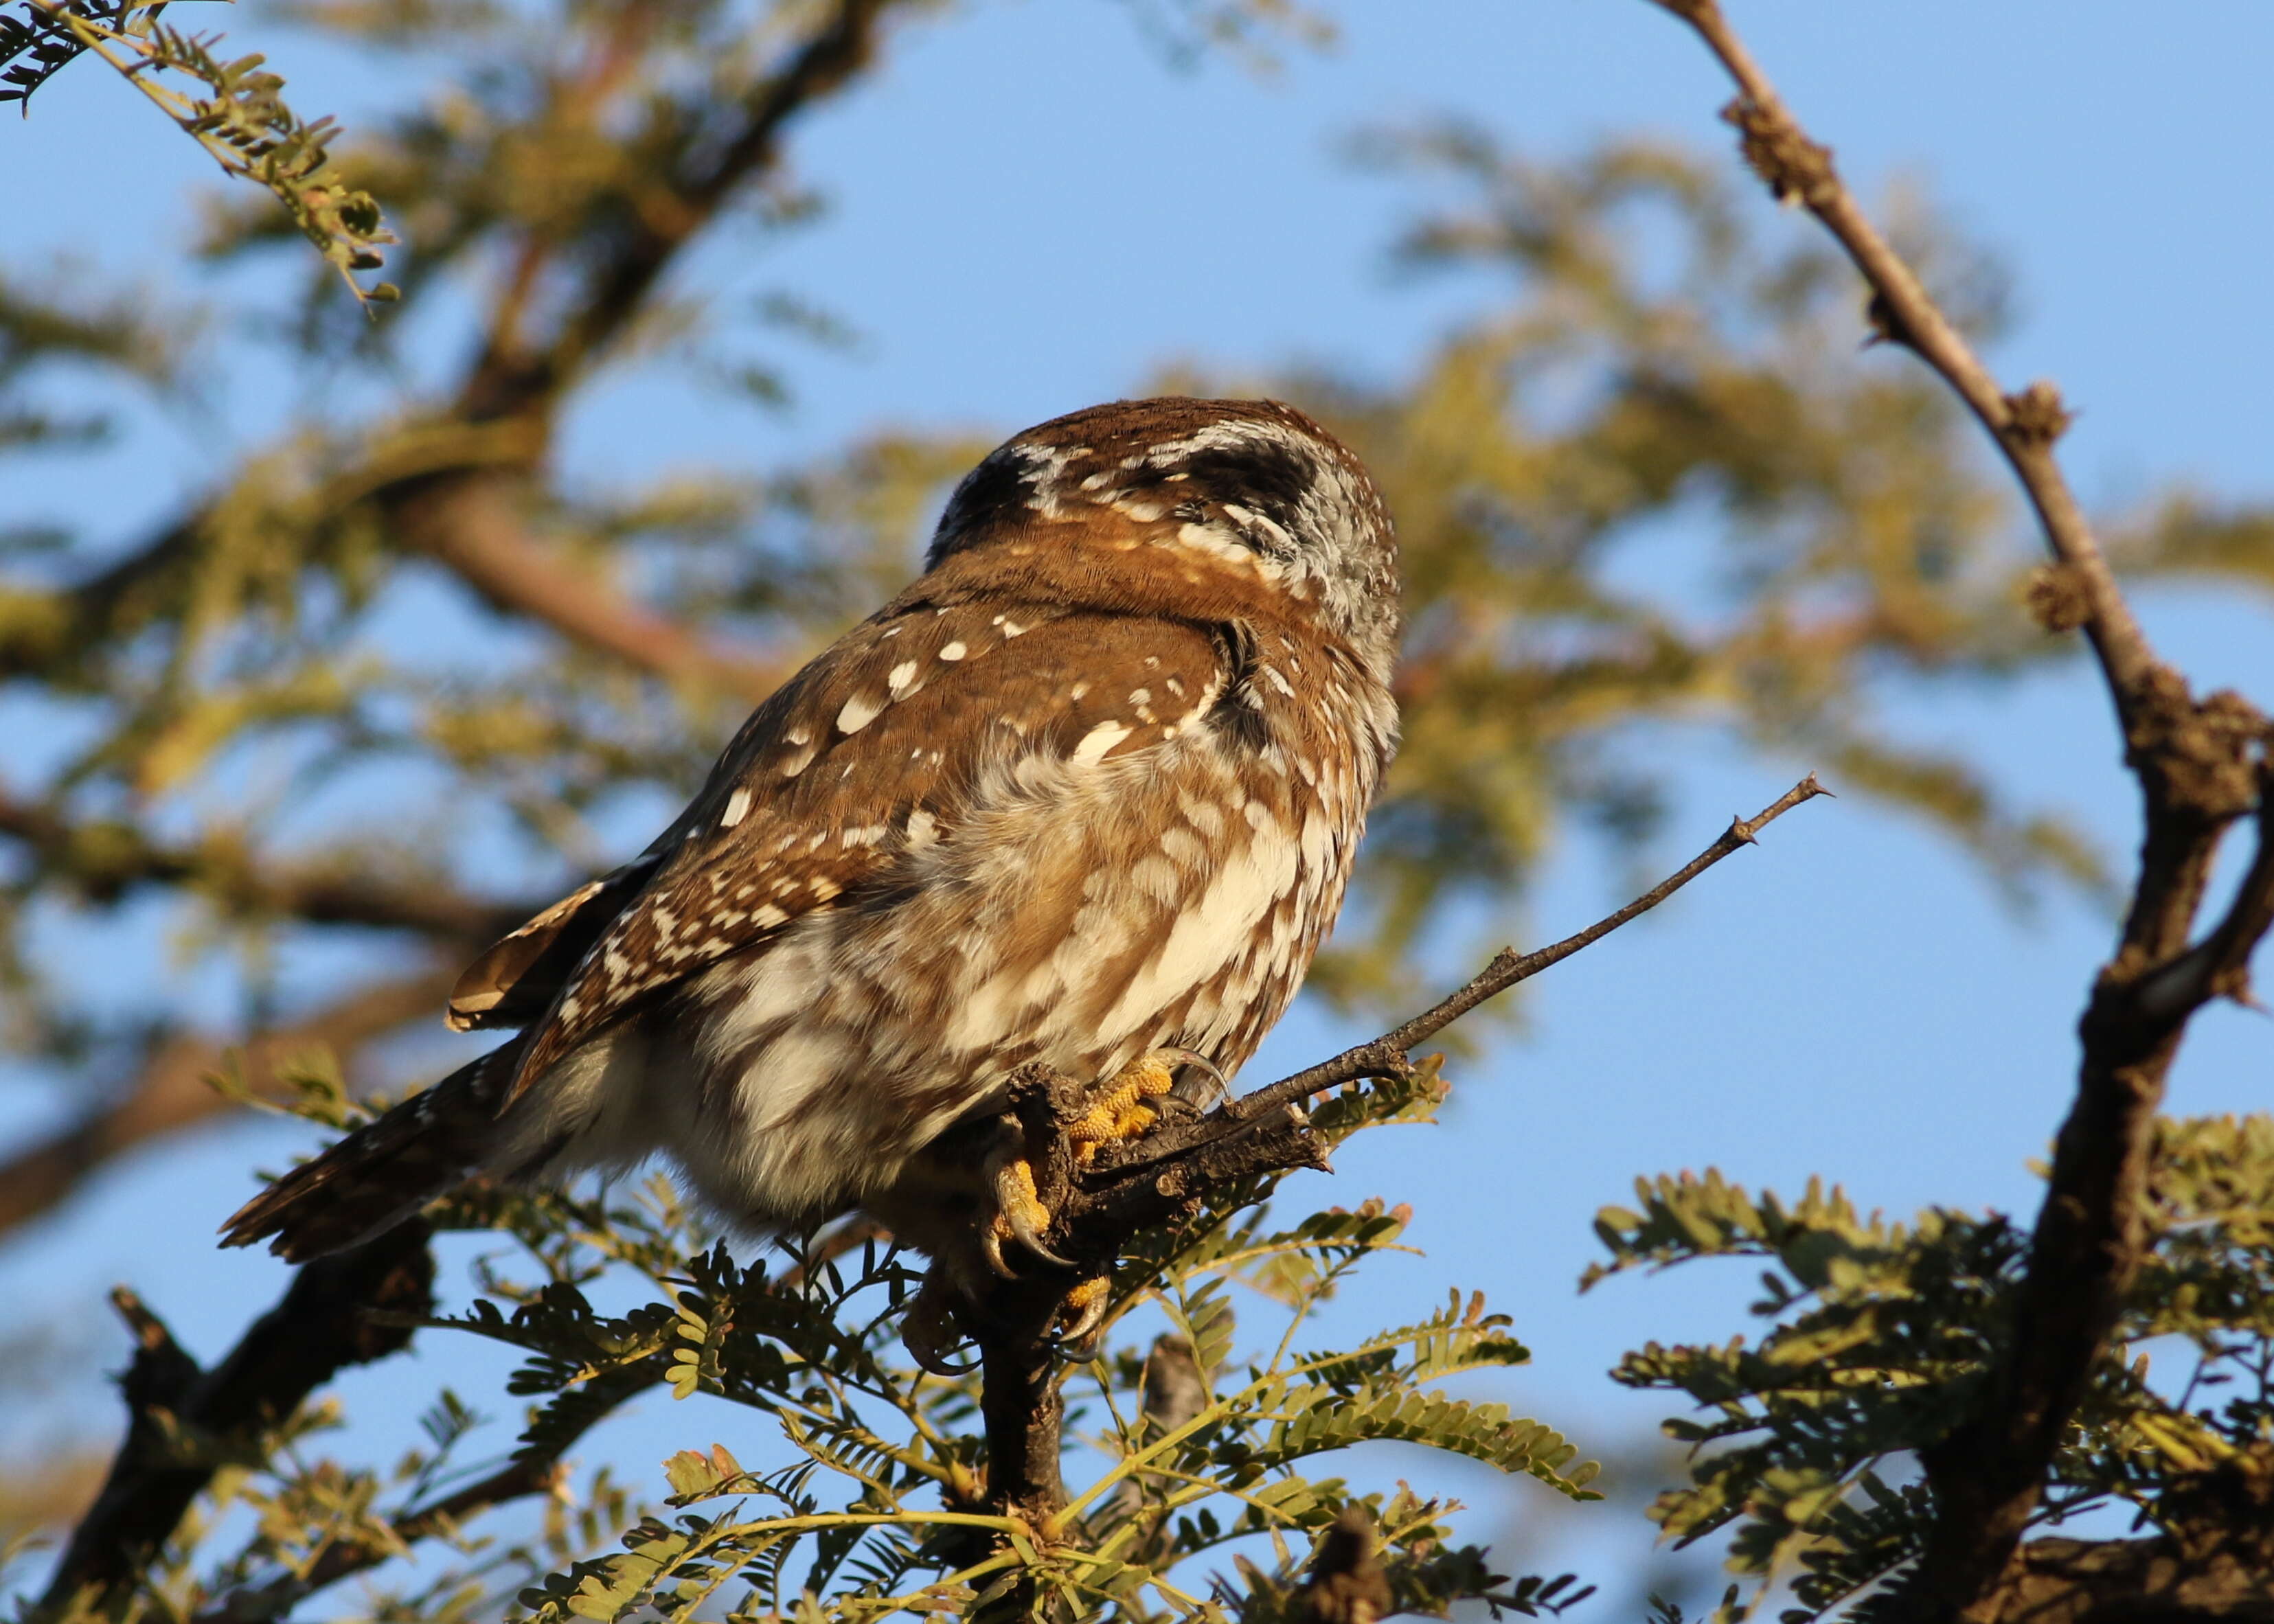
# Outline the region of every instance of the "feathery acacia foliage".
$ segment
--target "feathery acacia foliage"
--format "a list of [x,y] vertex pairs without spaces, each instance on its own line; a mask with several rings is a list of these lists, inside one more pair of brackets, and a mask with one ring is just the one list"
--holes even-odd
[[[1770,1323],[1755,1343],[1645,1348],[1628,1355],[1613,1373],[1624,1385],[1686,1395],[1704,1418],[1674,1417],[1666,1427],[1693,1450],[1692,1484],[1663,1493],[1651,1514],[1670,1538],[1687,1543],[1736,1522],[1730,1565],[1764,1598],[1782,1580],[1801,1605],[1783,1611],[1786,1624],[1805,1624],[1851,1599],[1857,1624],[1887,1624],[1916,1615],[1901,1585],[1873,1590],[1925,1551],[1934,1507],[1911,1462],[1959,1426],[2009,1348],[2028,1234],[2004,1216],[1928,1209],[1908,1226],[1860,1214],[1841,1193],[1812,1184],[1796,1203],[1748,1193],[1712,1173],[1638,1181],[1638,1209],[1605,1208],[1597,1227],[1614,1259],[1587,1279],[1721,1257],[1767,1262],[1754,1312]],[[2158,1124],[2144,1209],[2149,1248],[2052,1467],[2031,1526],[2051,1526],[2114,1503],[2179,1549],[2201,1539],[2202,1500],[2217,1490],[2264,1498],[2274,1473],[2274,1117],[2165,1120]],[[1735,1619],[1751,1610],[1731,1603],[1715,1616]]]
[[[320,1406],[256,1440],[215,1440],[209,1509],[151,1581],[172,1616],[278,1616],[316,1588],[403,1553],[423,1533],[458,1547],[420,1565],[415,1587],[368,1600],[373,1618],[605,1620],[659,1616],[859,1620],[890,1616],[1272,1617],[1300,1587],[1314,1538],[1358,1506],[1380,1530],[1381,1563],[1399,1605],[1436,1613],[1465,1598],[1529,1614],[1578,1598],[1568,1577],[1507,1579],[1478,1547],[1452,1543],[1450,1500],[1360,1492],[1314,1463],[1375,1440],[1424,1444],[1587,1500],[1593,1469],[1552,1428],[1438,1389],[1464,1372],[1520,1365],[1529,1357],[1505,1320],[1472,1296],[1345,1347],[1310,1351],[1298,1342],[1312,1312],[1366,1262],[1399,1248],[1404,1211],[1324,1211],[1280,1229],[1262,1208],[1228,1206],[1154,1235],[1118,1271],[1105,1336],[1067,1375],[1079,1459],[1090,1472],[1051,1526],[1040,1528],[984,1503],[976,1377],[926,1374],[899,1355],[896,1312],[921,1276],[876,1242],[793,1256],[787,1268],[737,1264],[657,1180],[591,1199],[492,1192],[443,1206],[437,1226],[505,1229],[519,1244],[516,1261],[484,1264],[480,1293],[463,1312],[418,1318],[424,1335],[486,1337],[521,1357],[505,1391],[530,1402],[515,1449],[499,1470],[518,1487],[553,1490],[541,1536],[503,1546],[465,1537],[426,1510],[480,1418],[448,1391],[424,1422],[432,1444],[385,1475],[312,1455],[329,1414]],[[665,1460],[659,1500],[638,1501],[606,1476],[573,1485],[559,1462],[588,1429],[624,1404],[655,1392],[759,1412],[779,1429],[768,1460],[746,1464],[722,1444]],[[1427,1119],[1444,1088],[1426,1071],[1404,1085],[1339,1095],[1320,1115],[1330,1142],[1374,1124]],[[308,1075],[301,1109],[330,1126],[357,1117],[331,1079]],[[104,1616],[101,1604],[56,1598],[45,1620]],[[1166,1320],[1149,1350],[1126,1338],[1132,1319]],[[697,1427],[753,1433],[710,1406]],[[1158,1392],[1171,1364],[1182,1379],[1173,1402]]]

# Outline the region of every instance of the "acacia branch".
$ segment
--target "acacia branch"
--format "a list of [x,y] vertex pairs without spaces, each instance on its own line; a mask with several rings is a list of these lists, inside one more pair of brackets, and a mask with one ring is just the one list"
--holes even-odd
[[2052,548],[2088,609],[2084,624],[2120,712],[2129,711],[2131,695],[2155,660],[2051,448],[2071,419],[2053,386],[2039,381],[2016,395],[2006,393],[1836,174],[1829,148],[1809,139],[1713,0],[1653,0],[1693,26],[1741,92],[1721,115],[1739,130],[1744,158],[1781,200],[1801,203],[1835,237],[1875,292],[1873,312],[1884,335],[1914,350],[1946,380],[1993,438],[2025,490]]
[[286,1575],[260,1589],[232,1591],[195,1615],[190,1624],[248,1624],[248,1620],[282,1618],[303,1599],[330,1585],[399,1557],[410,1547],[432,1538],[452,1538],[470,1518],[516,1500],[559,1492],[568,1476],[561,1455],[609,1412],[596,1408],[584,1424],[562,1433],[546,1450],[519,1457],[491,1474],[388,1522],[386,1538],[340,1538],[326,1545],[303,1574]]
[[1638,898],[1583,930],[1525,955],[1504,948],[1472,979],[1435,1005],[1382,1036],[1239,1099],[1229,1109],[1231,1116],[1249,1121],[1346,1082],[1369,1077],[1402,1074],[1412,1049],[1482,1004],[1560,962],[1657,906],[1719,861],[1756,841],[1758,831],[1787,811],[1815,797],[1829,793],[1811,773],[1751,819],[1735,819],[1721,837],[1683,867]]
[[[2248,957],[2274,920],[2273,728],[2255,708],[2230,692],[2196,700],[2183,677],[2157,658],[2126,603],[2052,451],[2070,417],[2050,383],[2005,394],[1838,177],[1830,152],[1801,128],[1713,0],[1654,0],[1694,27],[1740,91],[1722,116],[1739,131],[1744,159],[1781,199],[1799,202],[1832,232],[1874,292],[1870,312],[1879,335],[1915,351],[1945,380],[1990,432],[2027,492],[2055,561],[2032,598],[2049,630],[2080,625],[2089,636],[2113,703],[2145,808],[2139,871],[2117,952],[2099,974],[2079,1028],[2082,1049],[2075,1100],[2059,1137],[2019,1295],[2011,1346],[1987,1381],[1977,1412],[1922,1456],[1937,1507],[1925,1554],[1908,1583],[1929,1615],[1990,1624],[2061,1439],[2116,1321],[2148,1241],[2142,1216],[2155,1117],[2187,1018],[2210,997],[2244,990]],[[2258,856],[2226,916],[2198,946],[2188,944],[2223,832],[2255,805],[2261,823]]]
[[574,644],[599,652],[681,688],[733,692],[755,703],[772,692],[784,674],[779,666],[720,646],[697,630],[631,599],[599,575],[574,566],[531,531],[507,479],[487,471],[448,477],[391,496],[386,507],[403,541],[447,567],[490,607],[545,625]]
[[94,1171],[132,1147],[238,1109],[207,1080],[237,1052],[245,1081],[257,1094],[278,1093],[277,1067],[293,1056],[323,1048],[350,1065],[359,1051],[410,1020],[440,1009],[453,977],[437,971],[365,988],[305,1020],[234,1043],[208,1033],[177,1032],[152,1041],[132,1082],[110,1100],[64,1129],[0,1161],[0,1234],[34,1219],[61,1204]]
[[147,885],[200,887],[233,910],[317,923],[412,930],[455,948],[485,944],[531,916],[541,904],[484,902],[427,879],[388,883],[336,862],[297,867],[261,865],[237,842],[223,835],[193,845],[165,845],[124,820],[72,821],[49,805],[16,799],[0,789],[0,834],[19,841],[46,870],[89,901],[110,904]]
[[[29,1616],[38,1621],[76,1609],[100,1615],[128,1597],[218,1467],[260,1432],[287,1421],[311,1393],[344,1367],[380,1359],[408,1344],[408,1321],[431,1312],[432,1262],[425,1224],[413,1221],[364,1245],[304,1267],[277,1304],[249,1327],[222,1364],[206,1372],[175,1343],[162,1324],[123,1288],[116,1299],[137,1341],[136,1353],[121,1382],[132,1412],[128,1432],[98,1499],[74,1531],[47,1590]],[[381,1312],[406,1321],[400,1325],[374,1317]]]

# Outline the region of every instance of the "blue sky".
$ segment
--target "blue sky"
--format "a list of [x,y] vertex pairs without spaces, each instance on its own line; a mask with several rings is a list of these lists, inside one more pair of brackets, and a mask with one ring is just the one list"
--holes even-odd
[[[1005,430],[1139,387],[1162,364],[1191,357],[1223,372],[1317,357],[1394,379],[1482,297],[1473,284],[1397,281],[1384,255],[1415,194],[1345,162],[1343,141],[1360,125],[1457,112],[1533,153],[1569,152],[1600,133],[1648,131],[1735,157],[1713,114],[1728,90],[1686,32],[1642,0],[1467,0],[1337,7],[1342,41],[1260,79],[1216,62],[1184,69],[1144,47],[1120,4],[978,4],[905,34],[877,79],[809,124],[796,146],[801,176],[836,201],[810,232],[766,252],[765,277],[838,312],[862,335],[851,353],[790,352],[796,409],[783,417],[697,410],[666,381],[636,379],[601,391],[570,426],[563,461],[596,480],[698,460],[766,469],[886,422]],[[1601,1380],[1618,1351],[1645,1339],[1722,1338],[1739,1328],[1751,1273],[1623,1280],[1576,1297],[1596,1207],[1624,1199],[1635,1174],[1707,1167],[1792,1190],[1820,1172],[1870,1206],[2034,1206],[2030,1176],[2067,1098],[2074,1018],[2111,924],[2074,898],[2019,914],[1931,834],[1849,798],[1805,807],[1663,910],[1536,982],[1525,1032],[1457,1064],[1447,1124],[1354,1145],[1320,1199],[1412,1199],[1426,1260],[1377,1270],[1353,1316],[1425,1311],[1450,1283],[1487,1289],[1537,1354],[1503,1394],[1578,1438],[1613,1443],[1662,1412]],[[2052,376],[2081,414],[2063,456],[2090,502],[2113,507],[2173,480],[2232,497],[2274,498],[2265,267],[2274,258],[2274,109],[2262,89],[2274,11],[2239,1],[2144,11],[2032,1],[1734,4],[1758,56],[1866,196],[1913,177],[2014,272],[2020,320],[1992,359],[2008,383]],[[269,1259],[210,1250],[209,1226],[301,1141],[289,1128],[252,1128],[121,1162],[64,1213],[0,1249],[0,1289],[27,1316],[76,1315],[99,1365],[124,1353],[95,1305],[114,1279],[134,1282],[200,1352],[216,1352],[282,1282]],[[0,223],[13,258],[64,251],[159,276],[204,160],[85,64],[0,133]],[[2069,810],[2120,853],[2135,828],[2105,702],[2081,663],[1995,693],[1939,692],[1898,712],[1915,737],[1971,748],[2019,798]],[[295,410],[236,387],[217,423],[144,418],[87,496],[87,469],[6,473],[0,500],[11,513],[64,504],[128,535]],[[2142,602],[2150,635],[2200,681],[2274,697],[2274,642],[2262,605],[2167,591]],[[1668,867],[1808,769],[1669,733],[1680,797],[1662,851]],[[2274,1026],[2228,1007],[2198,1021],[2170,1101],[2181,1113],[2259,1109],[2274,1078]],[[354,114],[390,88],[336,53],[275,34],[252,4],[215,19],[277,58],[303,107]],[[350,1384],[389,1447],[410,1431],[405,1405],[440,1379],[494,1395],[495,1364],[432,1338],[413,1361]],[[1543,941],[1619,901],[1607,854],[1578,838],[1560,850],[1530,908]],[[637,1471],[706,1432],[654,1405],[595,1446]],[[1304,1009],[1282,1026],[1247,1075],[1267,1079],[1358,1035]],[[91,1378],[60,1397],[76,1420],[111,1402]]]

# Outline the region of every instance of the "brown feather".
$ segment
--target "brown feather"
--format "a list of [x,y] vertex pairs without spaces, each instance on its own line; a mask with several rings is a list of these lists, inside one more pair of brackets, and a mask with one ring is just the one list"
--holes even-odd
[[472,962],[452,985],[445,1019],[453,1031],[523,1026],[546,1011],[581,959],[651,876],[657,859],[650,853],[586,884],[511,931]]

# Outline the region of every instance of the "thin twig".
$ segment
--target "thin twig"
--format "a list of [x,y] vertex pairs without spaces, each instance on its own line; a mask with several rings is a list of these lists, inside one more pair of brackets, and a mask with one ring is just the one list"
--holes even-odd
[[1758,831],[1788,810],[1818,796],[1830,794],[1811,773],[1751,819],[1736,819],[1710,846],[1648,891],[1587,928],[1548,946],[1523,955],[1504,948],[1472,980],[1435,1005],[1378,1038],[1239,1098],[1227,1110],[1235,1119],[1250,1120],[1337,1086],[1367,1077],[1401,1074],[1413,1049],[1487,1001],[1560,962],[1656,906],[1713,865],[1757,840]]
[[1746,159],[1781,199],[1797,200],[1834,233],[1874,290],[1886,335],[1916,352],[1947,381],[1996,440],[2036,509],[2051,549],[2068,571],[2089,611],[2085,626],[2121,715],[2129,713],[2132,695],[2156,660],[2051,449],[2070,418],[2052,385],[2038,382],[2016,395],[2006,393],[1836,175],[1829,149],[1808,138],[1713,0],[1653,0],[1693,26],[1742,93],[1722,113],[1740,131]]

